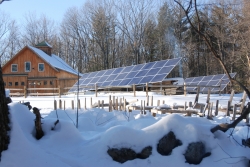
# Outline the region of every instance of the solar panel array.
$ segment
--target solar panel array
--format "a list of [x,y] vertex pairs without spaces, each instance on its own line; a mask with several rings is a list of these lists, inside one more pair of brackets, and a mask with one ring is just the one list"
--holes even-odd
[[[187,86],[186,88],[187,92],[195,92],[198,85],[199,87],[200,85],[200,92],[208,92],[209,86],[211,86],[210,90],[212,91],[210,92],[218,92],[224,90],[227,85],[230,81],[227,75],[225,74],[219,74],[217,75],[203,76],[187,78],[186,77],[185,82]],[[230,75],[232,78],[235,77],[236,73],[230,73]],[[216,86],[218,87],[213,87]],[[193,88],[192,86],[193,84]]]
[[[172,70],[179,62],[182,58],[174,58],[176,59],[171,59],[153,62],[152,62],[130,66],[111,69],[88,73],[83,74],[79,81],[79,91],[87,90],[91,88],[94,88],[95,84],[99,87],[107,87],[126,86],[135,84],[136,85],[144,84],[149,83],[161,82]],[[73,92],[77,91],[78,87],[78,82],[76,82],[73,87],[69,90],[69,92]]]

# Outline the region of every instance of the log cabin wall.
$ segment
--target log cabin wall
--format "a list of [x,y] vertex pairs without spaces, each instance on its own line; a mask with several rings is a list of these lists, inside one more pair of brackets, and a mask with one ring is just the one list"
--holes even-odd
[[[67,72],[63,70],[57,69],[53,67],[45,61],[28,47],[26,46],[9,61],[4,65],[2,69],[3,73],[3,77],[5,84],[5,89],[13,89],[12,93],[20,92],[20,90],[13,90],[16,89],[24,89],[24,85],[27,88],[58,88],[60,85],[61,93],[65,93],[69,90],[64,88],[72,87],[77,80],[77,75]],[[32,93],[36,92],[41,93],[46,93],[53,92],[50,90],[34,90],[26,93]],[[25,68],[25,62],[30,62],[30,70],[27,71]],[[12,65],[17,65],[17,71],[12,71]],[[43,64],[43,70],[39,69],[39,64]]]

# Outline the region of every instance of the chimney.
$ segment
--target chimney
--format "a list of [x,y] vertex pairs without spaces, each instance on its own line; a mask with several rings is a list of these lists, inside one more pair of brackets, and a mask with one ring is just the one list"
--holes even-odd
[[43,51],[50,56],[51,56],[52,52],[52,46],[45,41],[44,41],[40,43],[35,46],[37,48]]

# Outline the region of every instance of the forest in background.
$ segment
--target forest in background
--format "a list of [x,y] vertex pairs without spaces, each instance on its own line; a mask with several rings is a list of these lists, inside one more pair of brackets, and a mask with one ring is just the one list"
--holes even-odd
[[[0,11],[0,56],[1,64],[4,64],[26,45],[30,45],[34,46],[40,42],[46,41],[53,46],[53,53],[59,56],[75,69],[82,73],[126,66],[173,58],[182,57],[182,66],[178,74],[184,78],[198,76],[218,74],[225,73],[203,40],[191,27],[186,19],[185,13],[174,0],[165,0],[160,2],[156,0],[100,0],[92,1],[88,0],[83,6],[70,8],[66,11],[62,21],[59,25],[45,15],[37,16],[33,13],[29,13],[23,17],[25,21],[21,24],[16,20],[12,20],[7,13]],[[249,85],[250,65],[249,55],[250,51],[250,3],[246,0],[217,0],[208,2],[204,1],[198,4],[199,15],[202,22],[201,30],[207,34],[214,47],[229,71],[237,73],[237,79],[247,85]],[[197,21],[197,15],[190,13],[194,26]],[[186,0],[178,0],[185,5]]]

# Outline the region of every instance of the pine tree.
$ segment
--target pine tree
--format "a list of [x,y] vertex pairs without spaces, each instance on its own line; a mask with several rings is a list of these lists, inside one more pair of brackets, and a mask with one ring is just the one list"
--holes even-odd
[[9,142],[10,142],[10,138],[9,137],[8,132],[10,129],[8,124],[10,123],[8,115],[9,115],[8,107],[6,99],[4,84],[3,78],[2,75],[2,69],[0,65],[0,157],[1,159],[1,155],[2,151],[7,150]]

